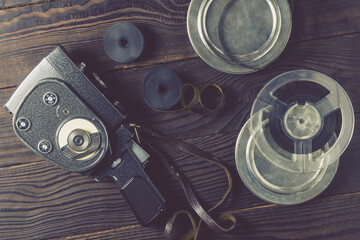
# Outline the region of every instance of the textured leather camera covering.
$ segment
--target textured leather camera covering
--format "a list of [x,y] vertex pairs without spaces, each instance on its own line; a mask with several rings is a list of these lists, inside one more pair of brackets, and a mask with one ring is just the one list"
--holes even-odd
[[102,121],[107,127],[109,131],[115,131],[121,124],[125,117],[92,83],[78,68],[64,52],[60,47],[57,47],[33,69],[19,86],[4,107],[10,112],[14,114],[23,98],[36,83],[44,79],[51,78],[55,78],[66,82],[71,89],[96,115],[100,117]]
[[107,127],[109,131],[114,131],[120,126],[122,122],[125,118],[118,110],[92,83],[78,68],[61,49],[60,47],[56,47],[46,58],[61,75],[65,81],[71,85],[71,89],[77,94],[82,101],[86,103],[91,109],[102,121]]
[[[14,115],[13,122],[15,131],[18,136],[25,144],[42,157],[58,166],[70,171],[84,171],[90,169],[100,161],[105,154],[108,146],[107,134],[104,126],[100,121],[77,97],[66,85],[58,80],[51,79],[41,81],[30,90],[18,107],[17,111]],[[85,118],[95,124],[101,133],[101,146],[99,151],[91,159],[82,161],[69,159],[62,154],[59,148],[56,140],[59,128],[67,121],[75,118]],[[41,140],[48,140],[52,145],[52,151],[45,154],[38,151],[37,146]],[[58,97],[58,102],[54,105],[47,105],[43,100],[43,96],[48,92],[54,92]],[[16,127],[16,123],[19,118],[27,118],[31,123],[30,128],[26,131],[21,131]]]

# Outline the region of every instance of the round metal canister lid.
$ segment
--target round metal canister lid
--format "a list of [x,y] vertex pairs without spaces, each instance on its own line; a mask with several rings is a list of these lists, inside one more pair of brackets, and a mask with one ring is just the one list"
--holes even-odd
[[187,24],[188,34],[192,45],[200,57],[208,64],[218,70],[229,73],[238,74],[244,74],[254,72],[263,68],[276,59],[284,49],[290,36],[291,28],[291,10],[287,0],[223,0],[219,1],[209,0],[192,0],[189,7],[187,19]]

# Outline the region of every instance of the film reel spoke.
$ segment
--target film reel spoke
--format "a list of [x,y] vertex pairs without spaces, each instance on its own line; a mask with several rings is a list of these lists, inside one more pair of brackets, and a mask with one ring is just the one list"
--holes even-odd
[[[333,79],[319,72],[308,70],[295,70],[277,76],[264,86],[253,103],[249,120],[240,131],[236,145],[235,154],[237,169],[241,178],[245,184],[255,195],[269,202],[284,205],[296,204],[304,202],[313,198],[319,194],[329,185],[337,170],[340,157],[347,147],[351,139],[354,129],[354,111],[349,97],[341,86]],[[338,118],[341,113],[341,120]]]
[[258,98],[260,104],[259,105],[260,109],[268,110],[267,111],[268,113],[281,120],[282,120],[285,113],[289,107],[288,104],[287,104],[271,94],[264,94]]
[[338,91],[334,92],[332,92],[330,93],[322,99],[318,101],[315,105],[315,106],[319,112],[322,117],[323,118],[339,108],[340,108],[340,97]]
[[312,163],[312,140],[310,139],[306,139],[308,140],[304,140],[294,141],[294,147],[293,162],[294,160],[297,164],[298,168],[301,172],[305,172]]
[[312,153],[312,141],[311,139],[308,139],[304,140],[294,141],[294,151],[295,155],[299,155],[310,154]]

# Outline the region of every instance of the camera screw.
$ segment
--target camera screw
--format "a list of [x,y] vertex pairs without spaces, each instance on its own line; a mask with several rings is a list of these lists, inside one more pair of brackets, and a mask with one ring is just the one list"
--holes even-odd
[[25,118],[19,118],[16,123],[17,128],[22,131],[27,131],[30,127],[31,124],[29,120]]
[[78,66],[78,67],[81,72],[85,72],[84,71],[86,67],[86,64],[83,62],[81,62]]
[[51,92],[49,92],[45,94],[43,98],[43,99],[45,103],[45,104],[50,105],[54,105],[58,102],[58,98],[56,94]]
[[65,115],[67,115],[71,112],[67,109],[63,109],[63,114]]
[[52,145],[49,141],[45,140],[41,140],[43,141],[40,141],[38,145],[38,150],[42,153],[46,153],[44,154],[50,153],[52,149]]
[[113,104],[120,112],[124,114],[124,110],[122,106],[121,106],[119,101],[117,100],[116,99],[113,103]]
[[112,169],[113,167],[113,169],[117,167],[122,161],[122,160],[120,157],[115,160],[113,162],[111,166]]
[[117,107],[120,107],[120,102],[117,100],[115,100],[113,104]]

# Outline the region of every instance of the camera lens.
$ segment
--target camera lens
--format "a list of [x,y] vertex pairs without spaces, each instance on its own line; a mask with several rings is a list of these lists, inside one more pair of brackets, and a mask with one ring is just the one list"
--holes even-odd
[[80,146],[84,144],[84,139],[81,135],[77,135],[73,138],[73,142],[76,146]]
[[91,138],[88,132],[84,130],[80,129],[74,129],[68,136],[68,140],[67,138],[68,145],[73,151],[80,152],[87,150],[90,147],[91,143]]

